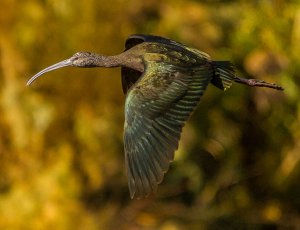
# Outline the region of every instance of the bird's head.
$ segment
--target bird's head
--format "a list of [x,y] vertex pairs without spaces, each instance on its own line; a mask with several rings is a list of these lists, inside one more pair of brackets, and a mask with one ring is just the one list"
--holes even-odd
[[100,66],[105,66],[104,60],[105,62],[105,60],[104,56],[89,52],[78,52],[68,59],[62,61],[48,67],[42,70],[29,79],[29,80],[26,85],[29,85],[39,77],[45,73],[50,71],[64,67],[71,66],[75,67],[88,68]]
[[86,68],[99,66],[95,64],[97,63],[95,62],[99,61],[100,58],[101,60],[101,56],[90,52],[77,52],[69,59],[68,59],[70,63],[70,66]]

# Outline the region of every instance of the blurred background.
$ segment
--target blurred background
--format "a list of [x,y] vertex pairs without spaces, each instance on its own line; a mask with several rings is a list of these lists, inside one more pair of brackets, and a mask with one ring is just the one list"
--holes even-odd
[[[296,0],[202,0],[151,0],[147,1],[131,0],[88,0],[82,1],[60,0],[1,0],[0,31],[0,229],[160,229],[164,230],[195,229],[300,229],[300,131],[299,127],[300,115],[299,87],[300,83],[300,2]],[[285,88],[284,92],[258,88],[252,88],[235,84],[230,90],[223,92],[212,86],[208,88],[198,108],[184,128],[179,149],[169,171],[155,196],[140,200],[131,200],[128,192],[123,149],[124,96],[121,89],[120,69],[91,69],[65,68],[49,73],[29,87],[25,86],[27,80],[41,69],[71,56],[75,52],[85,50],[109,55],[121,53],[127,36],[134,33],[155,34],[168,37],[209,53],[215,60],[230,60],[236,65],[239,75],[248,78],[256,78],[280,84]]]

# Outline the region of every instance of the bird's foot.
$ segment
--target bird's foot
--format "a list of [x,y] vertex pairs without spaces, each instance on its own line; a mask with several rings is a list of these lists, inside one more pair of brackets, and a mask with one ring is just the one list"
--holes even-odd
[[253,87],[265,87],[274,89],[279,90],[284,90],[284,88],[278,85],[273,83],[269,83],[262,80],[254,79],[248,79],[237,77],[235,77],[234,81],[238,83],[244,84]]

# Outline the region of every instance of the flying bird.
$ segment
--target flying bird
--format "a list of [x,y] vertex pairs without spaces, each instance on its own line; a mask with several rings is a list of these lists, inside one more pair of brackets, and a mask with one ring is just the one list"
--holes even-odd
[[60,68],[69,66],[89,68],[94,67],[121,67],[121,75],[123,92],[126,96],[125,107],[124,142],[126,171],[127,171],[128,183],[131,198],[143,198],[156,191],[169,167],[170,163],[174,158],[174,152],[177,150],[183,126],[197,106],[209,83],[222,90],[228,89],[234,82],[257,87],[266,87],[278,90],[283,90],[282,86],[255,79],[247,79],[236,76],[233,64],[228,61],[213,61],[208,54],[175,41],[158,36],[137,34],[128,37],[125,44],[125,51],[120,54],[112,56],[106,56],[88,52],[78,52],[70,58],[48,67],[33,76],[26,84],[29,85],[44,73]]

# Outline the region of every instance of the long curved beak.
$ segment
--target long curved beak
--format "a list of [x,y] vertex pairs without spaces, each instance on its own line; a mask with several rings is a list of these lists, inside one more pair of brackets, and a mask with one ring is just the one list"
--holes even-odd
[[67,60],[64,60],[60,62],[50,66],[42,70],[29,79],[26,85],[28,86],[32,84],[33,80],[34,81],[42,75],[43,75],[43,74],[56,69],[68,66],[71,66],[72,64],[71,60],[69,59],[65,59]]

